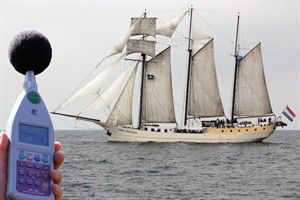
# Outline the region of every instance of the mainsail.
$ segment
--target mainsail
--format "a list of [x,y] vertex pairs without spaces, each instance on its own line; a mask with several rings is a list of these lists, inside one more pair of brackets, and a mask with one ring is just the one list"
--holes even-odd
[[234,116],[247,116],[251,117],[256,116],[261,116],[273,113],[268,93],[264,72],[261,51],[261,45],[259,44],[251,50],[242,60],[238,61],[235,96],[233,100],[235,102],[234,107]]
[[213,38],[209,42],[192,57],[192,62],[190,76],[190,88],[188,96],[188,115],[192,116],[203,117],[207,117],[220,116],[224,115],[224,112],[220,96],[217,80],[214,57]]
[[147,122],[168,123],[175,123],[175,114],[173,100],[172,84],[171,65],[171,48],[167,48],[162,52],[152,59],[147,63],[145,72],[143,81],[144,79],[142,114],[142,120]]

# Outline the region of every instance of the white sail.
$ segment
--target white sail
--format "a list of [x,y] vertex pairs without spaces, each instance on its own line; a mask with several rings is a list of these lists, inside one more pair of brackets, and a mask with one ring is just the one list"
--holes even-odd
[[114,107],[107,120],[107,123],[115,126],[120,125],[131,125],[132,123],[132,103],[134,87],[135,80],[138,62],[137,63],[131,75],[119,98]]
[[127,44],[127,48],[126,53],[128,55],[132,53],[142,53],[150,56],[153,57],[155,56],[155,43],[154,41],[142,40],[129,39]]
[[131,66],[118,77],[108,88],[104,91],[90,104],[80,113],[84,113],[92,110],[96,110],[100,109],[107,108],[112,105],[112,102],[116,96],[117,96],[116,91],[118,91],[121,86],[122,82],[123,84],[126,77],[127,76],[128,76],[130,69],[131,71],[133,67]]
[[138,20],[133,24],[132,24],[129,30],[123,34],[119,40],[117,41],[107,53],[97,66],[97,67],[101,64],[103,60],[109,57],[122,52],[127,42],[130,37],[135,31],[136,26],[139,22],[139,20]]
[[175,115],[173,99],[172,85],[171,64],[170,53],[172,49],[168,48],[162,52],[148,62],[145,69],[143,89],[143,94],[142,117],[143,121],[150,122],[164,123],[171,122],[175,122]]
[[236,85],[236,89],[234,101],[235,101],[234,112],[234,116],[262,116],[268,114],[273,114],[269,98],[265,77],[264,73],[262,57],[261,52],[261,47],[259,43],[258,45],[251,50],[238,64],[237,73]]
[[167,37],[171,37],[179,24],[184,17],[188,11],[185,12],[168,22],[167,24],[156,29],[156,34],[162,35]]
[[146,17],[148,18],[131,18],[131,26],[135,26],[135,27],[131,34],[132,36],[135,35],[141,35],[154,36],[155,38],[156,30],[156,18],[150,18]]
[[115,67],[119,64],[124,55],[122,55],[110,66],[109,66],[101,73],[91,81],[75,94],[67,101],[61,106],[61,108],[64,107],[69,104],[79,100],[90,95],[94,95],[100,92],[101,88],[102,88],[103,84],[107,79],[110,75]]
[[188,115],[192,116],[203,117],[207,117],[220,116],[224,115],[224,112],[219,91],[216,72],[215,66],[214,55],[214,51],[213,40],[211,39],[207,44],[192,57],[192,63],[190,75],[190,83],[189,87],[190,89],[188,97]]
[[193,51],[193,55],[196,53],[205,45],[212,39],[211,37],[207,31],[205,27],[204,22],[200,19],[198,15],[194,15],[193,18],[192,23],[192,27],[191,32],[192,30],[193,45],[192,49]]

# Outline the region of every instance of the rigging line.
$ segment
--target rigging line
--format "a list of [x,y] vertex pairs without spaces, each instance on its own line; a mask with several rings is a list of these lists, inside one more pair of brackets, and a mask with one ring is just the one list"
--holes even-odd
[[219,31],[217,30],[219,29],[217,29],[209,23],[208,22],[207,20],[206,20],[202,17],[196,12],[196,13],[198,16],[199,17],[210,27],[219,34],[225,39],[231,43],[235,44],[233,43],[236,43],[230,39],[228,38],[230,37],[228,37]]
[[165,13],[172,12],[185,11],[183,10],[188,11],[185,9],[175,9],[173,10],[158,11],[151,11],[146,13],[152,13],[150,14],[155,13]]
[[211,13],[223,15],[232,16],[236,16],[236,14],[230,13],[226,13],[222,12],[214,11],[203,9],[195,9],[197,13],[197,10],[209,13]]
[[65,118],[58,115],[56,115],[59,119],[71,127],[74,128],[75,126],[66,120],[65,119]]
[[68,95],[60,105],[55,109],[54,108],[54,112],[63,107],[61,106],[74,95],[77,90],[78,92],[78,89],[82,87],[84,82],[86,82],[86,81],[92,74],[96,69],[98,67],[95,67],[80,83],[70,94],[71,95]]
[[[86,124],[82,121],[78,120],[78,123],[80,123],[85,127],[91,131],[96,132],[94,133],[98,133],[98,130],[91,127]],[[103,134],[100,134],[100,136],[102,139],[106,139],[107,138],[103,137]]]
[[[219,62],[219,57],[217,56],[215,56],[216,68],[218,69],[217,71],[220,75],[220,77],[222,84],[221,83],[223,90],[221,91],[224,91],[225,95],[225,100],[228,108],[230,108],[231,103],[230,100],[228,93],[228,91],[225,87],[225,82],[224,77],[225,77],[223,73],[221,72],[223,72],[222,68],[218,67],[221,65],[217,64],[222,62]],[[218,85],[219,87],[221,86],[219,85]],[[224,107],[223,108],[224,110]],[[225,114],[225,111],[224,112]]]
[[[54,111],[54,112],[61,108],[62,108],[63,104],[67,102],[67,100],[68,100],[73,97],[76,93],[75,92],[78,92],[80,88],[81,88],[85,85],[84,84],[97,69],[100,63],[101,65],[102,61],[101,61],[98,65],[97,64],[95,68],[94,66],[94,68],[80,83],[73,91],[73,92],[69,93],[71,94],[69,95],[64,99],[63,103],[59,104],[61,105],[57,107]],[[104,71],[100,72],[99,73],[98,75],[103,72]],[[120,56],[122,57],[125,55]],[[107,65],[106,68],[108,68]]]

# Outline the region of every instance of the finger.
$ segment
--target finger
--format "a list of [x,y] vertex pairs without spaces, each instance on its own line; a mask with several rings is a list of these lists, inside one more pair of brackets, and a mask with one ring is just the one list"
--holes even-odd
[[59,151],[61,148],[61,143],[57,141],[55,141],[55,153]]
[[54,168],[57,169],[60,167],[64,160],[64,158],[65,158],[63,153],[62,152],[58,152],[54,154]]
[[51,179],[55,182],[53,183],[60,185],[62,181],[62,177],[61,173],[57,170],[53,169],[55,170],[51,170],[50,175]]
[[7,152],[8,151],[9,141],[7,134],[5,132],[1,132],[0,137],[0,150],[4,152]]
[[53,184],[52,190],[55,196],[55,200],[61,200],[63,192],[62,191],[61,187],[59,185],[55,184]]

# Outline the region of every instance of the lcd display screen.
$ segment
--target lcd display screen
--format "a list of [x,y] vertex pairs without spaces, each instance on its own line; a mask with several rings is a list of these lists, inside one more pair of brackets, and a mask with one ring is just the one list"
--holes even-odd
[[20,123],[19,126],[19,142],[30,144],[45,146],[49,146],[49,133],[48,128],[37,126],[29,125]]

